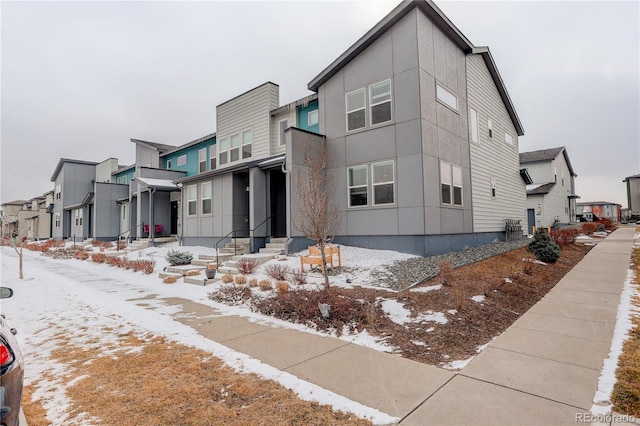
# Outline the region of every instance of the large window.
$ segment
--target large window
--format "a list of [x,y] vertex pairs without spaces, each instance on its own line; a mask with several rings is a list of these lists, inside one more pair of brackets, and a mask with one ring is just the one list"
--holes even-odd
[[348,170],[348,179],[349,201],[349,207],[364,206],[368,206],[368,174],[366,165],[359,166],[351,167]]
[[187,194],[188,214],[189,216],[193,216],[197,214],[197,186],[195,185],[189,185],[187,188]]
[[75,226],[82,226],[82,219],[83,215],[82,213],[82,209],[76,209],[74,214],[75,218]]
[[230,137],[230,162],[238,161],[240,158],[240,143],[241,139],[240,134],[235,134]]
[[212,195],[211,190],[212,186],[211,182],[205,182],[201,184],[201,204],[202,202],[201,213],[204,214],[211,214],[212,210]]
[[365,92],[364,88],[347,94],[346,97],[347,130],[347,131],[351,131],[364,128],[366,124]]
[[462,170],[460,167],[443,161],[440,163],[441,183],[441,203],[447,205],[462,206]]
[[248,129],[236,134],[231,135],[230,137],[221,139],[219,143],[218,157],[220,166],[221,165],[234,162],[251,157],[252,155],[252,130]]
[[201,173],[206,171],[207,170],[206,165],[207,167],[207,155],[206,148],[203,148],[198,151],[199,167],[199,172]]
[[474,142],[478,142],[478,116],[477,111],[471,108],[470,111],[470,133],[471,141]]
[[280,121],[279,122],[279,137],[280,145],[285,145],[285,130],[289,127],[288,124],[288,120],[282,120]]
[[[395,200],[395,165],[394,161],[386,161],[365,165],[360,165],[347,168],[347,175],[349,196],[348,207],[361,207],[369,205],[369,198],[372,206],[377,206],[394,204]],[[369,175],[371,175],[371,181],[369,181]]]
[[376,163],[371,165],[372,173],[373,199],[373,204],[375,205],[394,204],[394,161],[385,161],[387,162]]
[[382,82],[374,84],[369,87],[370,101],[370,109],[371,125],[375,125],[391,121],[391,80],[387,80]]
[[444,104],[456,111],[458,111],[458,101],[456,96],[452,93],[443,87],[436,83],[436,96],[439,101]]
[[215,170],[216,168],[217,156],[216,145],[211,145],[210,148],[210,170]]

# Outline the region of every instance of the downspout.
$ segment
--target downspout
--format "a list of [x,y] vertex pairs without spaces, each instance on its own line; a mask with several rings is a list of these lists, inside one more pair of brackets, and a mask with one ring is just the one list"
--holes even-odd
[[155,225],[153,221],[154,205],[154,195],[156,191],[156,188],[149,188],[149,234],[150,246],[155,246]]

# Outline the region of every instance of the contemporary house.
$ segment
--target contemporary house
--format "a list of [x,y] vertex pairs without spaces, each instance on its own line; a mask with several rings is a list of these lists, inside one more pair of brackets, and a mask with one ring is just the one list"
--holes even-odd
[[533,232],[531,227],[545,227],[557,224],[568,224],[576,222],[576,199],[580,198],[575,194],[575,179],[577,175],[574,171],[565,147],[553,148],[529,152],[520,153],[520,167],[531,177],[531,182],[527,187],[527,212],[529,233]]
[[609,219],[615,222],[620,222],[622,219],[622,207],[620,204],[603,201],[598,201],[594,202],[580,202],[576,204],[576,214],[580,221],[592,221],[598,219]]
[[29,205],[29,201],[25,200],[16,200],[8,202],[2,204],[2,237],[8,237],[10,238],[20,236],[26,236],[27,234],[25,224],[20,222],[20,213],[25,206]]
[[640,218],[640,174],[629,176],[622,181],[626,184],[627,195],[628,209],[627,213],[629,217]]

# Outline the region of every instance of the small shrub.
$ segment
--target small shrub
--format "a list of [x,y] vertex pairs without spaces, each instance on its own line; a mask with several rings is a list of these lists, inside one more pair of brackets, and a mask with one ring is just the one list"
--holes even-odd
[[269,280],[261,280],[258,285],[260,290],[265,291],[271,290],[272,288],[272,282]]
[[288,291],[289,289],[289,283],[286,281],[279,281],[277,282],[276,283],[276,289],[278,293],[283,293]]
[[247,279],[246,276],[242,275],[237,275],[239,276],[235,276],[235,280],[234,278],[235,284],[242,285],[246,284],[247,283]]
[[177,282],[177,277],[173,276],[168,276],[164,278],[163,281],[164,284],[172,284]]
[[452,276],[452,272],[453,268],[451,262],[448,260],[441,260],[437,262],[438,271],[438,275],[440,279],[440,284],[446,286],[451,284]]
[[279,281],[286,281],[289,274],[290,274],[291,270],[288,265],[282,264],[272,263],[265,266],[265,272],[268,276],[274,280]]
[[90,244],[94,247],[109,248],[113,247],[113,244],[112,243],[107,241],[93,240]]
[[171,249],[164,257],[171,266],[182,265],[190,264],[193,258],[193,254],[187,251],[182,251]]
[[603,218],[599,220],[598,219],[597,223],[602,224],[605,228],[605,230],[614,231],[617,227],[617,223],[612,220],[608,218]]
[[135,272],[142,271],[146,274],[150,274],[154,272],[154,270],[155,262],[150,260],[133,260],[129,262],[132,268]]
[[592,222],[585,222],[581,224],[581,230],[584,234],[589,235],[597,231],[598,225],[598,223]]
[[93,253],[91,257],[93,262],[100,263],[104,263],[106,259],[106,255],[105,255],[102,253]]
[[528,250],[535,255],[538,260],[547,263],[555,263],[560,256],[560,249],[550,238],[546,231],[547,230],[536,230],[533,241],[529,243]]
[[238,260],[237,264],[237,268],[242,274],[246,275],[250,275],[254,273],[258,265],[257,259],[247,257],[243,257]]
[[87,252],[83,251],[76,251],[75,254],[75,258],[79,260],[86,260],[89,258],[89,254]]
[[256,287],[258,286],[258,282],[257,278],[253,277],[255,278],[251,278],[248,282],[249,287]]
[[233,283],[234,279],[233,275],[229,274],[226,274],[221,277],[221,281],[225,284]]
[[564,248],[575,241],[575,239],[580,233],[579,229],[573,228],[562,228],[558,229],[551,229],[550,236],[554,243],[558,245],[561,249]]
[[293,283],[294,284],[298,286],[307,284],[307,277],[305,272],[297,269],[293,269],[289,274],[290,279]]
[[462,280],[456,279],[458,280],[452,280],[450,284],[451,288],[452,299],[455,309],[461,310],[464,305],[469,297],[468,291]]
[[240,305],[251,299],[252,294],[250,289],[245,286],[227,285],[223,286],[216,291],[209,294],[209,299],[227,304],[234,305]]
[[493,291],[498,289],[504,282],[504,278],[503,278],[492,271],[486,271],[481,274],[480,278],[481,286],[484,296],[489,296]]
[[186,276],[190,277],[191,276],[195,276],[200,275],[200,271],[196,270],[190,270],[186,272]]

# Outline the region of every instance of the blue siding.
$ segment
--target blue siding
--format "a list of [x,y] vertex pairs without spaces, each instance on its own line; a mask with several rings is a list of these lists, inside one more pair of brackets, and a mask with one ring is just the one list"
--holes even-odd
[[114,183],[125,184],[129,184],[131,180],[132,180],[134,176],[135,168],[133,167],[131,168],[126,170],[115,174],[114,177]]
[[[171,170],[182,171],[187,172],[186,176],[194,175],[199,173],[199,162],[198,153],[200,149],[205,148],[206,150],[206,171],[210,170],[210,147],[216,144],[216,140],[215,137],[189,147],[164,155],[161,159],[163,167],[169,169],[168,162],[171,161]],[[186,164],[178,167],[178,158],[184,155],[187,155]]]
[[319,124],[317,123],[314,125],[309,126],[308,122],[308,118],[309,112],[318,110],[318,101],[316,100],[311,102],[305,107],[299,107],[297,113],[297,118],[298,128],[312,132],[319,133]]

